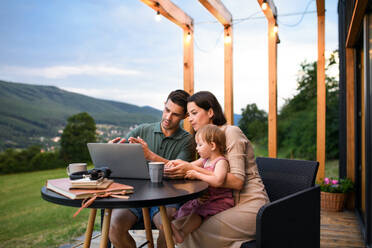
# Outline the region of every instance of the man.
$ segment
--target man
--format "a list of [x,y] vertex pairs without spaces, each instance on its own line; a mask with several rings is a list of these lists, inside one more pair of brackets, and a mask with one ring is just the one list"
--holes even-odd
[[[120,143],[128,141],[131,143],[140,143],[143,148],[146,160],[167,163],[169,160],[180,159],[188,161],[192,161],[195,151],[195,147],[192,135],[180,127],[180,122],[187,116],[187,98],[189,94],[182,90],[176,90],[170,93],[165,103],[161,122],[149,124],[143,124],[136,128],[128,134],[127,139],[122,139],[119,137],[109,142]],[[128,247],[129,248],[136,247],[135,241],[128,232],[137,221],[143,221],[142,209],[138,208],[134,209],[113,209],[112,214],[109,236],[111,241],[116,248]],[[166,247],[164,235],[161,225],[161,219],[158,207],[153,207],[148,210],[150,210],[150,216],[156,226],[159,230],[159,237],[157,241],[157,247]],[[176,211],[176,206],[172,205],[168,205],[166,209],[169,217],[173,216]]]

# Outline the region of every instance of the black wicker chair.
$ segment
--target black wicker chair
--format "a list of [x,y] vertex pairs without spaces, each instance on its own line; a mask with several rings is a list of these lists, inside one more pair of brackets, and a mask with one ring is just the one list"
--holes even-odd
[[[258,157],[256,160],[260,174],[262,178],[271,202],[261,207],[257,215],[256,226],[256,240],[243,243],[240,248],[269,248],[273,247],[278,248],[295,248],[299,247],[304,248],[320,248],[320,190],[319,186],[315,186],[315,180],[318,168],[318,162],[314,161],[294,160],[270,158]],[[143,223],[134,225],[133,229],[144,229]],[[143,243],[140,247],[144,246],[147,243]],[[107,247],[111,247],[109,242]]]
[[258,157],[256,160],[260,174],[262,178],[271,202],[265,205],[259,210],[256,221],[256,240],[243,243],[240,248],[261,248],[282,247],[289,248],[293,247],[310,248],[320,248],[320,190],[319,186],[314,186],[319,163],[315,161],[294,160]]

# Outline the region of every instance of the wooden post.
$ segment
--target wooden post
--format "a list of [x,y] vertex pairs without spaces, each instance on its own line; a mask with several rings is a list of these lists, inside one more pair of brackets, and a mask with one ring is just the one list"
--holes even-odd
[[[346,121],[346,176],[355,182],[355,136],[356,132],[355,113],[355,101],[356,97],[355,82],[355,75],[356,57],[354,48],[346,48],[345,52],[346,58]],[[348,209],[353,209],[355,204],[354,205],[354,201],[349,200],[346,204]],[[362,210],[365,206],[363,202],[365,198],[363,193],[362,194]],[[363,188],[365,184],[362,181],[362,193],[365,192]],[[355,199],[355,194],[351,194],[352,198],[350,199]],[[362,180],[365,178],[361,176]]]
[[234,124],[233,103],[233,43],[232,24],[233,22],[231,13],[228,10],[224,5],[221,0],[198,0],[224,27],[224,33],[225,39],[228,35],[229,42],[224,41],[224,110],[228,125],[229,124]]
[[325,146],[326,142],[326,97],[325,74],[325,58],[324,54],[325,46],[325,21],[324,0],[317,0],[318,20],[318,51],[317,74],[317,160],[319,163],[319,167],[317,175],[317,182],[321,181],[325,176],[325,172],[326,148]]
[[[190,94],[191,96],[194,92],[194,35],[192,31],[192,30],[183,29],[183,51],[184,57],[183,59],[184,63],[183,70],[184,86],[184,90]],[[189,121],[188,118],[184,120],[184,129],[189,132],[193,134],[193,130]]]
[[265,15],[268,22],[268,66],[269,70],[268,74],[269,92],[269,102],[268,125],[268,156],[273,158],[277,158],[277,43],[279,42],[279,38],[276,29],[276,31],[273,30],[277,28],[276,18],[277,14],[277,9],[273,1],[274,0],[257,0],[257,1],[261,8],[264,1],[266,4],[266,8],[262,10]]
[[355,179],[355,119],[355,101],[356,97],[355,88],[355,49],[351,48],[346,48],[346,108],[346,118],[347,126],[346,124],[347,136],[346,138],[347,142],[347,177],[354,181]]
[[277,156],[277,34],[273,31],[276,23],[272,20],[268,20],[268,46],[269,54],[268,52],[269,72],[269,102],[268,125],[268,153],[269,157],[276,158]]
[[233,34],[233,30],[231,25],[230,25],[224,29],[225,42],[224,43],[224,110],[227,121],[227,123],[232,125],[234,124],[233,99]]

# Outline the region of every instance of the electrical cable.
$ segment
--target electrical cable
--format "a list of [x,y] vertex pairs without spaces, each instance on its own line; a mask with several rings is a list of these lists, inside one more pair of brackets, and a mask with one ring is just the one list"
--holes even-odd
[[[278,20],[277,20],[279,24],[285,26],[289,27],[293,27],[297,26],[303,21],[304,17],[307,12],[307,10],[312,2],[316,0],[310,0],[307,5],[304,11],[303,11],[301,16],[298,22],[293,24],[288,24],[281,22]],[[279,14],[278,17],[279,19]]]
[[[288,24],[281,22],[277,19],[278,23],[281,25],[288,27],[295,27],[299,25],[303,20],[305,15],[308,14],[316,13],[318,11],[308,11],[308,9],[311,4],[311,3],[316,0],[310,0],[307,4],[303,12],[297,12],[282,14],[280,15],[278,14],[277,18],[281,17],[301,15],[300,20],[293,24]],[[259,11],[258,11],[247,17],[234,19],[233,20],[233,25],[235,26],[246,21],[254,19],[263,19],[267,17],[263,16],[255,16],[258,14],[263,12]],[[223,32],[222,30],[218,37],[213,48],[212,48],[208,50],[201,48],[194,37],[195,44],[196,48],[202,52],[207,53],[208,53],[214,50],[217,46],[222,36]],[[211,24],[220,23],[217,21],[202,21],[200,22],[196,22],[195,25],[207,24]]]
[[211,49],[207,50],[202,48],[198,45],[197,39],[196,39],[194,35],[194,43],[197,49],[202,52],[207,53],[209,53],[214,50],[217,46],[219,42],[220,41],[224,30],[222,30],[219,34],[217,39],[214,45]]

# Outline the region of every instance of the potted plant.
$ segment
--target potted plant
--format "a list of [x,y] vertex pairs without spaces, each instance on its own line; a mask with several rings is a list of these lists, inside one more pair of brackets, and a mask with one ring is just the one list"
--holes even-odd
[[347,193],[353,191],[354,187],[353,183],[349,178],[343,179],[325,178],[320,185],[321,193],[321,209],[328,211],[341,211],[343,210],[346,197]]

